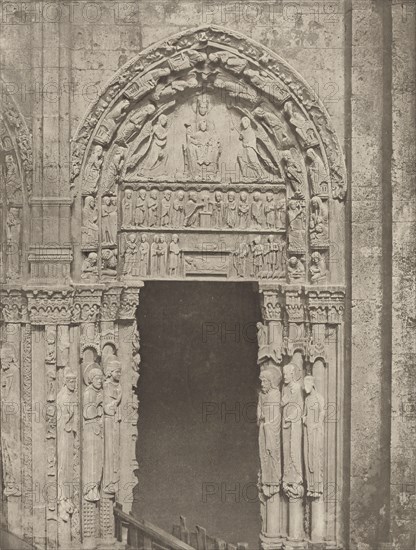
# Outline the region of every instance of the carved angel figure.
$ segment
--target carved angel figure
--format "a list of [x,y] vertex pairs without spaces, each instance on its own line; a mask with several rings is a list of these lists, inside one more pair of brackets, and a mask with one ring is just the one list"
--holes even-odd
[[162,175],[167,161],[167,155],[166,148],[168,136],[168,126],[167,128],[168,119],[166,115],[160,114],[153,128],[145,150],[142,155],[139,155],[138,164],[137,176],[142,177],[149,177],[154,178]]
[[309,269],[311,282],[313,283],[317,283],[326,279],[327,272],[326,267],[325,261],[320,252],[316,251],[311,254],[311,264]]
[[283,112],[287,118],[289,123],[295,131],[297,135],[300,139],[302,146],[307,147],[313,145],[317,142],[314,129],[312,122],[308,121],[301,113],[295,112],[294,107],[292,101],[287,101],[284,106]]

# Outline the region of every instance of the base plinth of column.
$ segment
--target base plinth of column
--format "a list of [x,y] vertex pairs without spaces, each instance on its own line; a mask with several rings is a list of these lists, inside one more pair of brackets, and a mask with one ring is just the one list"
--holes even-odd
[[282,548],[285,550],[299,550],[308,548],[308,542],[303,540],[293,540],[287,539],[284,543]]
[[261,533],[260,538],[261,546],[262,550],[279,550],[283,549],[284,540],[280,537],[269,537]]

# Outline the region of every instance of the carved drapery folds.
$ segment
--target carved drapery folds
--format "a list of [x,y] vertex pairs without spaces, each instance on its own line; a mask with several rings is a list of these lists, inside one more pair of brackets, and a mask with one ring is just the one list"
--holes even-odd
[[80,277],[85,281],[175,278],[273,279],[284,283],[315,284],[338,283],[342,267],[329,269],[329,265],[339,261],[339,248],[330,245],[331,224],[337,224],[339,205],[345,195],[345,176],[342,154],[326,111],[313,91],[292,68],[270,51],[237,33],[214,27],[183,32],[148,50],[121,70],[89,113],[74,140],[72,155],[72,188],[82,209]]
[[308,541],[330,548],[336,547],[341,541],[340,518],[333,510],[340,505],[342,472],[333,465],[343,456],[338,438],[342,425],[339,413],[343,406],[342,359],[344,291],[339,286],[319,291],[311,287],[292,288],[265,282],[260,287],[263,323],[258,323],[258,358],[261,386],[258,405],[259,445],[260,458],[259,489],[262,517],[261,543],[263,548],[305,548]]

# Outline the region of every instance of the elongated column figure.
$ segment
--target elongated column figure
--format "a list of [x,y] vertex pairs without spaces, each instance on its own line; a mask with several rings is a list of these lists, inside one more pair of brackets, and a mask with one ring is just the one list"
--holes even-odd
[[312,542],[322,542],[324,535],[325,521],[323,493],[324,431],[325,403],[323,396],[317,392],[313,376],[309,375],[304,377],[304,386],[306,394],[303,419],[304,429],[304,454],[305,472],[307,488],[307,496],[312,499],[311,506],[311,538]]
[[303,398],[301,386],[295,379],[295,373],[298,366],[294,363],[289,363],[283,367],[284,384],[282,394],[283,475],[283,490],[289,501],[289,535],[287,548],[298,548],[303,546],[303,515],[302,498],[304,494],[302,468],[302,428]]
[[281,548],[280,525],[280,500],[279,495],[281,480],[281,395],[280,391],[281,373],[279,367],[270,367],[262,370],[260,374],[261,388],[258,401],[257,417],[259,429],[259,447],[261,468],[259,474],[259,494],[261,505],[262,525],[261,540],[263,548]]

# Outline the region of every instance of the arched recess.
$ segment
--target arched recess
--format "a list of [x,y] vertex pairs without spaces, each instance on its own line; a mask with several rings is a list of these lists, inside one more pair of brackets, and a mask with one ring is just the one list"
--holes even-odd
[[[186,31],[150,47],[116,74],[96,103],[91,106],[72,143],[71,186],[74,198],[73,234],[74,250],[73,281],[83,283],[81,292],[98,295],[93,322],[81,313],[82,399],[90,399],[92,381],[87,377],[92,363],[112,377],[103,354],[103,346],[114,340],[110,361],[129,359],[134,375],[122,365],[121,380],[122,402],[135,403],[132,428],[122,425],[117,437],[131,452],[116,459],[120,474],[120,486],[126,487],[126,471],[134,467],[135,423],[137,416],[137,384],[140,356],[134,342],[127,347],[123,335],[128,319],[137,341],[139,337],[133,320],[140,285],[154,279],[258,281],[264,321],[258,325],[258,366],[268,389],[260,400],[260,409],[267,409],[268,398],[281,401],[283,417],[273,417],[275,438],[271,444],[260,419],[261,472],[259,484],[262,520],[262,548],[304,548],[308,540],[335,549],[343,542],[342,492],[344,357],[343,351],[344,267],[344,206],[346,178],[342,151],[327,112],[309,85],[285,62],[273,52],[238,33],[217,27],[205,27]],[[96,480],[93,494],[82,495],[83,538],[97,537],[94,525],[100,524],[100,537],[108,537],[112,531],[109,513],[111,499],[121,500],[115,485],[107,492]],[[315,382],[306,393],[302,378],[318,373]],[[288,409],[293,394],[298,413],[293,420]],[[318,408],[317,426],[313,425],[315,403]],[[331,403],[331,419],[323,420]],[[81,447],[82,464],[88,458]],[[99,479],[99,471],[90,472]],[[302,421],[304,410],[308,420]]]
[[25,274],[21,272],[25,269],[27,250],[23,246],[29,231],[28,226],[28,203],[32,190],[33,165],[32,160],[32,138],[22,115],[8,92],[5,84],[0,80],[0,179],[2,183],[0,187],[0,201],[1,205],[0,220],[1,241],[5,244],[0,249],[0,282],[13,284],[20,281]]

